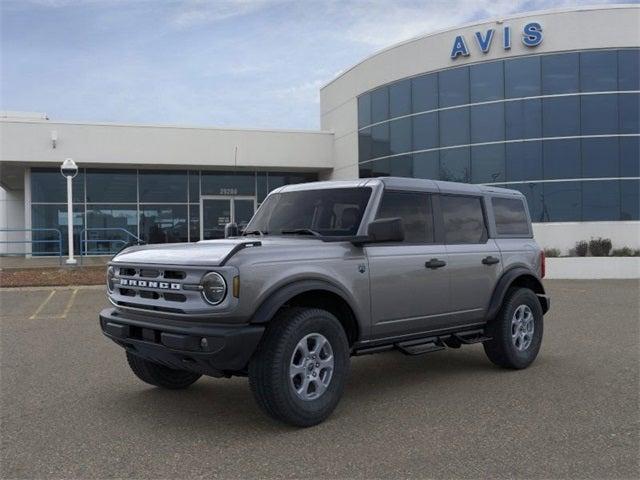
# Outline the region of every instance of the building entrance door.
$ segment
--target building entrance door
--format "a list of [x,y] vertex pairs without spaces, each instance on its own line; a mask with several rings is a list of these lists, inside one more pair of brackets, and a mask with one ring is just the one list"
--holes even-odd
[[236,223],[240,229],[244,228],[248,223],[255,211],[256,207],[256,197],[250,197],[208,196],[202,196],[200,208],[200,238],[204,240],[224,238],[224,229],[226,224],[230,222]]

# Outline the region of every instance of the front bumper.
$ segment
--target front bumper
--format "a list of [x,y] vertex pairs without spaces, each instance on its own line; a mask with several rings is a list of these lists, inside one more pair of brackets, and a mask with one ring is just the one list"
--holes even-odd
[[180,322],[121,312],[114,308],[106,308],[99,313],[102,332],[109,338],[133,354],[171,368],[191,371],[212,376],[221,376],[236,372],[244,371],[264,332],[264,326],[247,324],[238,326],[218,325],[209,325],[201,323],[181,321]]

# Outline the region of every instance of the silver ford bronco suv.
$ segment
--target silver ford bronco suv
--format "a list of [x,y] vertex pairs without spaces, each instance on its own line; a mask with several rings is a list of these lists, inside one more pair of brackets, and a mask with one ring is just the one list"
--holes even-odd
[[124,348],[131,370],[145,383],[171,389],[184,389],[204,375],[216,377],[247,376],[257,403],[271,417],[296,426],[310,426],[323,421],[333,412],[344,390],[351,357],[396,349],[410,356],[481,342],[490,361],[503,368],[521,369],[531,365],[540,350],[544,316],[551,304],[541,282],[545,272],[544,253],[534,240],[526,202],[521,192],[484,186],[402,178],[383,178],[288,185],[270,193],[240,235],[235,225],[227,225],[228,238],[191,243],[130,247],[114,257],[107,269],[108,299],[113,306],[100,312],[100,325],[105,335]]

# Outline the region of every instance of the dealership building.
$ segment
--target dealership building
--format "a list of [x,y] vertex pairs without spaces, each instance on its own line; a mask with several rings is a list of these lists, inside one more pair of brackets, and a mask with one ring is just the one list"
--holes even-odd
[[[150,243],[192,241],[221,237],[226,221],[246,222],[270,190],[286,184],[326,179],[350,179],[392,175],[494,185],[520,190],[527,198],[537,240],[544,246],[568,250],[577,241],[600,236],[612,238],[615,247],[640,248],[640,8],[636,4],[527,13],[420,36],[378,52],[342,73],[320,90],[321,131],[256,130],[149,125],[100,124],[49,120],[45,115],[5,112],[0,122],[1,229],[26,230],[22,232],[0,232],[0,239],[48,239],[56,232],[39,230],[67,229],[66,186],[58,168],[63,159],[71,156],[81,169],[74,180],[74,222],[77,239],[93,240],[81,246],[91,253],[109,253],[116,240],[135,237]],[[0,248],[23,248],[26,254],[52,254],[56,243],[0,244]]]

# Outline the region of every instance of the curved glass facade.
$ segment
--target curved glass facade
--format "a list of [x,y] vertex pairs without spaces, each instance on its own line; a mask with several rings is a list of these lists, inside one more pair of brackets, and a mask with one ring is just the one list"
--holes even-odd
[[530,56],[462,66],[401,80],[358,96],[359,168],[361,178],[391,175],[497,185],[522,191],[527,197],[534,222],[640,220],[640,49],[586,51]]

